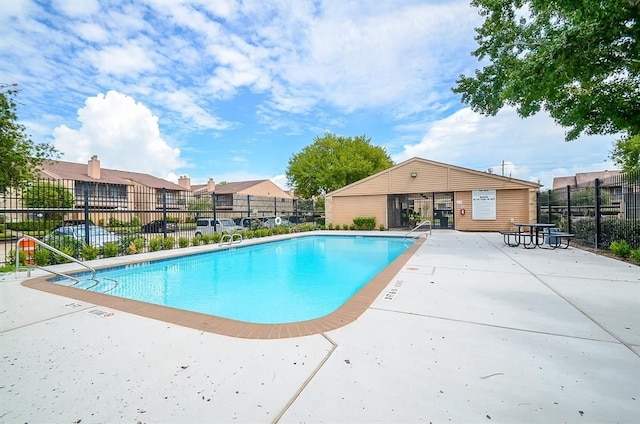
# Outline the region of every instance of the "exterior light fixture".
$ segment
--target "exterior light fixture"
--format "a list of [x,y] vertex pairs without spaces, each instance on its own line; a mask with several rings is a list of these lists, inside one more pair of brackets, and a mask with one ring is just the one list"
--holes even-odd
[[417,177],[417,173],[416,172],[412,172],[411,175],[412,178],[416,178]]

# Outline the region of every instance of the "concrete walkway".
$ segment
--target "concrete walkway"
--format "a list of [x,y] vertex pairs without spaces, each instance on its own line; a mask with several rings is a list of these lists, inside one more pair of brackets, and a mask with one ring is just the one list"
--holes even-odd
[[636,423],[640,414],[640,267],[572,248],[564,251],[505,247],[499,234],[464,233],[436,230],[359,320],[325,334],[279,340],[248,340],[215,335],[86,304],[23,287],[12,273],[0,276],[0,423],[271,423],[441,423],[445,422],[552,423]]

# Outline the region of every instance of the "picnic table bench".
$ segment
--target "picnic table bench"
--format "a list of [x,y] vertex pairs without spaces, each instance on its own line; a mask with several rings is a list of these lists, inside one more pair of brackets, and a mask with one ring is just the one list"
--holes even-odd
[[551,228],[546,231],[544,236],[545,238],[544,242],[554,249],[559,247],[564,249],[568,248],[571,240],[576,235],[567,232],[563,232],[557,228]]
[[[515,247],[521,244],[526,248],[543,247],[548,246],[548,248],[555,249],[559,247],[564,249],[568,248],[571,240],[575,235],[570,233],[564,232],[560,229],[549,224],[514,224],[518,226],[518,230],[504,230],[499,232],[503,237],[504,243],[511,247]],[[530,231],[524,231],[523,227],[529,227]]]

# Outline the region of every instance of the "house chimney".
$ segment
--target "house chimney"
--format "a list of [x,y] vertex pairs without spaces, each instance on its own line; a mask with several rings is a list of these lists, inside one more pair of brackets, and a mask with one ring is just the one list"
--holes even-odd
[[187,190],[191,190],[190,179],[187,175],[183,175],[179,177],[179,179],[178,184],[182,187]]
[[93,155],[88,163],[88,176],[91,178],[96,179],[100,179],[100,162],[98,159],[97,155]]
[[207,186],[207,191],[210,193],[214,193],[216,189],[216,185],[214,180],[211,177],[208,181]]

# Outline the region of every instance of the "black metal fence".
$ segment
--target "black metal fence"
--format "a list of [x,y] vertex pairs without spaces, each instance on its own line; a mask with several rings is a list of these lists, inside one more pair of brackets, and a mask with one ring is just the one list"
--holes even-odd
[[625,241],[634,249],[640,247],[640,172],[629,174],[621,174],[603,180],[597,179],[587,186],[576,188],[569,186],[565,188],[545,191],[538,194],[538,221],[544,223],[553,223],[565,231],[575,234],[575,240],[582,244],[601,249],[606,249],[614,241]]
[[[314,221],[321,213],[317,211],[315,202],[308,200],[239,194],[196,194],[188,190],[171,190],[138,185],[129,185],[67,180],[43,180],[36,180],[24,188],[0,193],[2,204],[0,208],[0,262],[7,263],[20,237],[26,235],[45,240],[50,234],[68,230],[60,230],[61,227],[76,227],[78,232],[74,235],[87,245],[102,245],[115,235],[117,239],[128,240],[135,236],[148,234],[170,236],[176,240],[180,237],[192,238],[195,234],[197,220],[204,217],[231,218],[242,225],[242,218],[251,217],[253,223],[279,217],[278,222],[297,224]],[[94,234],[97,229],[107,233]]]

